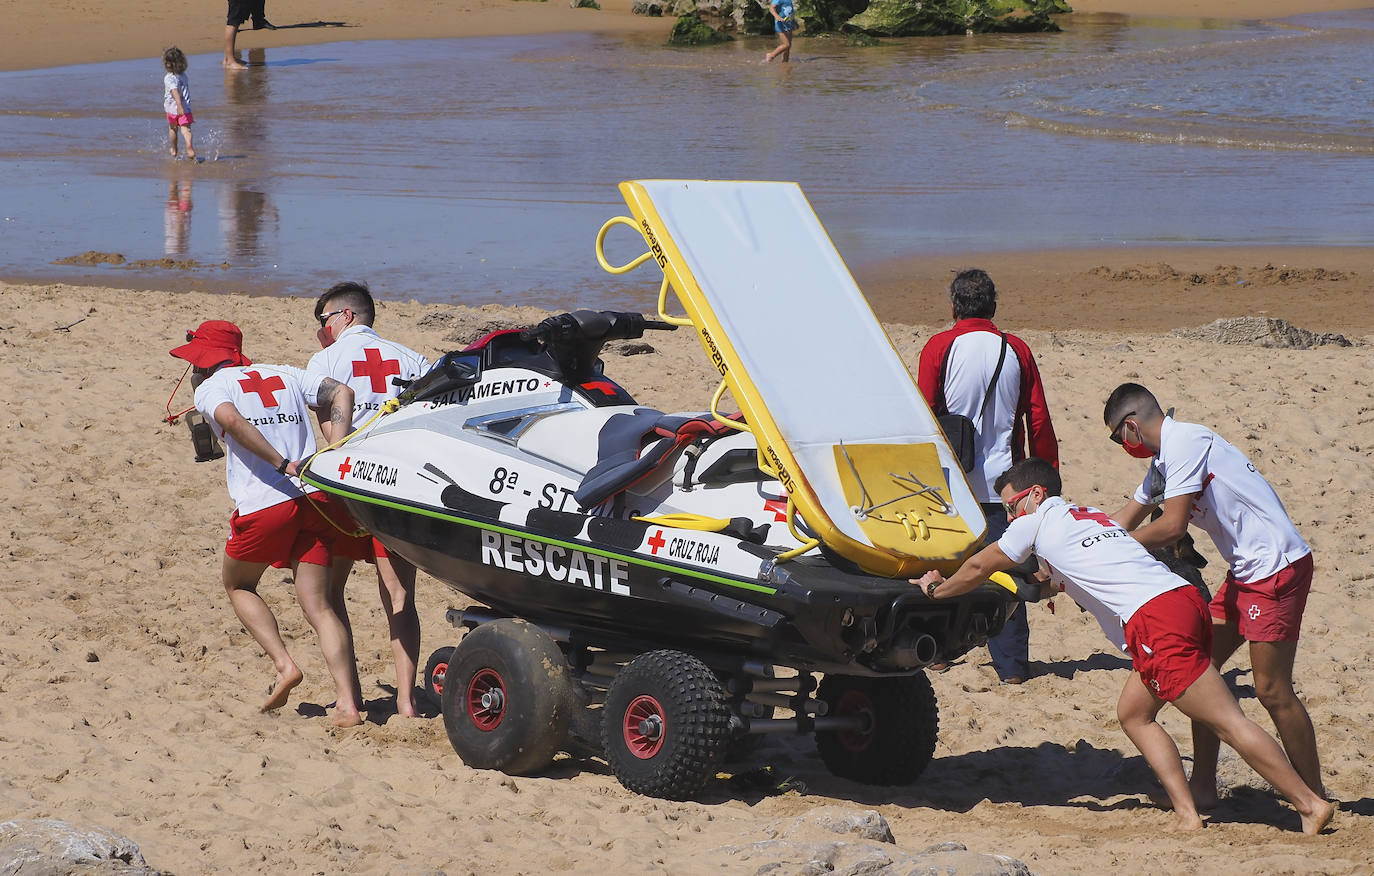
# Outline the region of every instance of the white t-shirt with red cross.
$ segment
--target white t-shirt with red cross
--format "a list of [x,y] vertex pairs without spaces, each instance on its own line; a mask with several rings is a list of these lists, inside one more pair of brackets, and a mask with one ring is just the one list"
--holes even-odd
[[1153,466],[1164,478],[1163,496],[1151,496],[1149,471],[1134,497],[1142,505],[1158,504],[1167,498],[1202,492],[1193,505],[1189,522],[1208,533],[1237,582],[1255,581],[1274,574],[1310,553],[1311,548],[1296,530],[1276,492],[1253,464],[1235,447],[1204,426],[1178,422],[1166,416],[1161,428],[1161,450]]
[[1049,497],[1032,513],[1012,521],[997,543],[1003,552],[1015,562],[1024,562],[1033,552],[1051,566],[1053,578],[1080,605],[1094,614],[1105,634],[1119,647],[1124,647],[1123,627],[1142,605],[1162,593],[1184,586],[1187,582],[1170,571],[1167,566],[1150,555],[1141,544],[1104,512],[1094,508],[1071,505],[1061,497]]
[[315,453],[316,447],[309,407],[318,405],[318,393],[324,378],[290,366],[256,364],[220,369],[202,382],[195,392],[195,407],[212,425],[226,446],[226,475],[229,493],[240,516],[301,496],[303,492],[295,480],[276,471],[273,465],[245,448],[224,431],[214,419],[214,411],[226,402],[232,404],[249,423],[256,427],[273,447],[288,460],[305,460]]
[[391,382],[393,376],[411,380],[430,370],[430,362],[422,355],[400,344],[381,338],[371,326],[353,325],[340,334],[334,343],[313,356],[306,367],[313,374],[328,377],[350,386],[354,391],[355,403],[352,425],[356,428],[362,425],[380,409],[381,405],[399,393],[399,388]]

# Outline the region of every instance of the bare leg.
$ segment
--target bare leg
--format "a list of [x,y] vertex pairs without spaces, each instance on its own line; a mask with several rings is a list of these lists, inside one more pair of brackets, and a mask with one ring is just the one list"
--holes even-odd
[[224,41],[225,47],[223,66],[232,69],[241,69],[247,66],[238,58],[236,50],[236,39],[238,31],[238,25],[226,25]]
[[231,558],[225,555],[222,566],[222,580],[232,606],[239,620],[272,660],[276,671],[276,682],[270,696],[259,709],[264,712],[279,708],[287,702],[290,690],[301,682],[303,674],[290,655],[280,633],[275,616],[257,592],[256,587],[268,564],[262,563],[251,563]]
[[348,627],[340,616],[332,599],[327,567],[300,562],[295,571],[297,598],[307,619],[318,635],[325,661],[336,686],[336,696],[334,725],[342,728],[361,724],[359,687],[353,643]]
[[181,126],[181,131],[185,140],[188,157],[193,160],[198,156],[193,146],[193,138],[191,126],[190,125]]
[[1184,830],[1198,830],[1205,826],[1196,809],[1177,747],[1170,736],[1156,721],[1156,716],[1165,703],[1153,695],[1141,680],[1139,674],[1133,671],[1127,681],[1118,702],[1118,718],[1124,731],[1148,762],[1166,791],[1175,814],[1178,828]]
[[414,701],[414,694],[420,645],[420,623],[414,599],[416,572],[415,567],[399,557],[389,558],[378,557],[376,561],[380,599],[387,616],[391,647],[396,668],[397,714],[407,717],[414,717],[418,714]]
[[779,45],[765,55],[765,62],[770,62],[779,55],[785,53],[790,46],[789,35],[784,32],[778,32]]
[[178,156],[178,151],[177,128],[174,126],[169,126],[169,154],[174,157]]
[[1237,751],[1250,766],[1290,801],[1300,814],[1303,833],[1316,834],[1329,823],[1335,812],[1335,807],[1311,789],[1293,767],[1276,741],[1243,713],[1215,667],[1210,667],[1174,702],[1178,709],[1194,721],[1212,728],[1220,739]]
[[[1190,787],[1198,807],[1203,810],[1214,809],[1218,803],[1216,772],[1219,754],[1219,741],[1215,733],[1207,726],[1194,722],[1192,729],[1194,766],[1190,780]],[[1213,623],[1212,665],[1219,673],[1244,640],[1240,636],[1234,624]]]
[[[342,623],[351,644],[354,640],[354,633],[346,602],[346,587],[354,562],[353,560],[345,557],[333,557],[329,572],[327,598],[331,607]],[[361,691],[359,679],[355,670],[353,674],[354,695],[360,707],[365,701]],[[356,660],[354,664],[356,670]]]
[[1250,654],[1257,697],[1272,719],[1289,760],[1307,785],[1319,796],[1326,797],[1322,779],[1314,729],[1307,710],[1293,689],[1292,677],[1297,641],[1285,642],[1250,642]]

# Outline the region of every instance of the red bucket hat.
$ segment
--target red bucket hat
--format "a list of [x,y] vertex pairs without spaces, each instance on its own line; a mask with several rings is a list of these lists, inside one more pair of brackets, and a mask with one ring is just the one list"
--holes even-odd
[[195,330],[186,332],[187,343],[169,351],[172,356],[186,360],[197,368],[209,368],[225,363],[236,366],[250,365],[251,361],[241,352],[242,332],[236,325],[228,321],[212,320],[204,322]]

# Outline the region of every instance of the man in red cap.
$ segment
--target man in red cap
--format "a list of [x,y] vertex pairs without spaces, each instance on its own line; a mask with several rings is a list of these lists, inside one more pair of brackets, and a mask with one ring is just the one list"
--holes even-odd
[[327,575],[334,532],[293,479],[316,448],[309,417],[311,407],[319,409],[325,438],[332,441],[347,434],[354,403],[353,391],[346,385],[289,366],[254,364],[242,353],[242,333],[235,324],[215,319],[187,333],[187,343],[169,352],[191,363],[197,409],[216,429],[225,445],[228,491],[235,504],[223,557],[222,580],[237,617],[274,662],[277,680],[261,711],[280,709],[303,676],[282,638],[274,615],[256,588],[268,565],[292,567],[298,600],[307,619],[315,629],[336,688],[334,725],[344,727],[360,724],[361,695],[350,628],[342,611],[342,593],[331,592]]

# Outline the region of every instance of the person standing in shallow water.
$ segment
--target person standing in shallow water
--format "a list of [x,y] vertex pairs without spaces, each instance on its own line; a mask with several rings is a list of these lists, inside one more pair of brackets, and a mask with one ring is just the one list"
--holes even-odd
[[764,63],[770,62],[780,55],[783,62],[789,62],[793,35],[797,25],[794,0],[776,0],[768,7],[774,19],[774,29],[779,39],[779,45],[773,50],[765,54]]
[[178,158],[178,130],[184,140],[188,158],[194,160],[198,157],[193,145],[191,125],[194,121],[191,108],[188,79],[185,74],[188,64],[185,54],[178,47],[172,46],[163,52],[164,76],[164,97],[163,106],[169,126],[169,154]]

